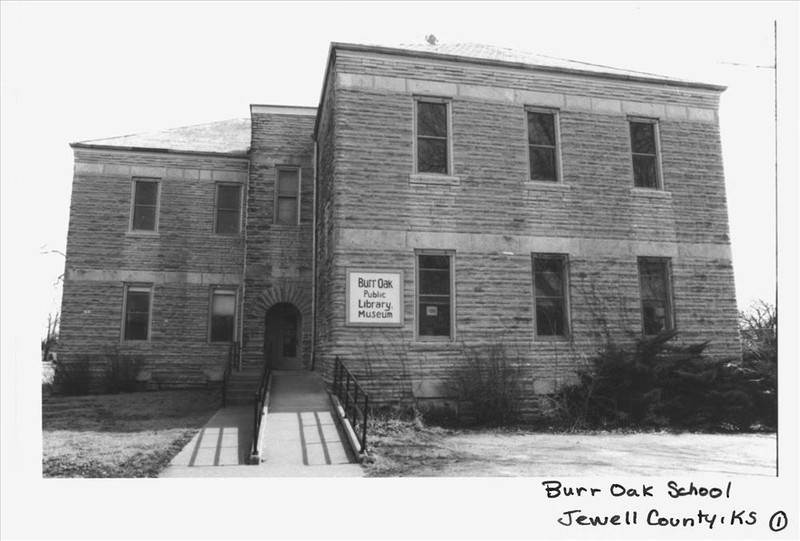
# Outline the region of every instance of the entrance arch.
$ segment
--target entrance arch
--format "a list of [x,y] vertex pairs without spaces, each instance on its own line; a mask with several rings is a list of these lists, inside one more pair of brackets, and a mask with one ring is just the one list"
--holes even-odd
[[272,369],[285,370],[303,370],[302,353],[302,315],[296,306],[287,302],[281,302],[273,305],[266,313],[265,318],[264,343],[265,361],[270,363]]

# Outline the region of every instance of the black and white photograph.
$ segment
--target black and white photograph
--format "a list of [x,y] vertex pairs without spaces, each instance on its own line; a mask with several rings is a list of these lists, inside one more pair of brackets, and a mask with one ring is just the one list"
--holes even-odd
[[800,532],[798,445],[798,69],[800,2],[26,2],[0,1],[2,269],[2,537],[6,539],[116,538],[797,539]]

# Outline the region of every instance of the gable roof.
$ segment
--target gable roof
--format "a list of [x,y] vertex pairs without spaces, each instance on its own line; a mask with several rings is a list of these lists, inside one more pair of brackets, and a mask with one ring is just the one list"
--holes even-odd
[[135,150],[139,149],[153,151],[201,153],[245,155],[249,152],[251,137],[251,122],[249,118],[240,118],[184,127],[175,128],[159,131],[71,143],[71,147]]

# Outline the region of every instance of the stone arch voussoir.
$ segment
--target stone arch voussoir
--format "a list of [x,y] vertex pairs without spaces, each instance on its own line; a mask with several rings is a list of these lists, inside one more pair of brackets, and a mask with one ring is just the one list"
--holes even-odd
[[303,318],[310,317],[311,313],[311,302],[310,295],[302,289],[288,285],[286,286],[277,286],[264,289],[259,295],[255,303],[264,313],[277,304],[283,302],[292,304],[299,310]]

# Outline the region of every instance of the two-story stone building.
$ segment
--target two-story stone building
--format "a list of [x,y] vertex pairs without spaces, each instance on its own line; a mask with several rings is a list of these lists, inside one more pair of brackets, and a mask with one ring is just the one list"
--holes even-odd
[[258,368],[268,356],[276,368],[318,370],[327,378],[337,354],[358,374],[379,402],[435,393],[465,359],[465,347],[501,344],[525,368],[530,396],[550,392],[610,336],[622,342],[676,327],[682,340],[712,339],[709,353],[723,359],[740,355],[718,117],[720,87],[474,45],[425,45],[394,48],[333,43],[318,108],[252,105],[249,119],[74,144],[75,168],[62,314],[60,357],[69,362],[81,355],[114,351],[144,355],[154,380],[169,386],[200,384],[226,361],[231,341],[241,343],[244,368]]

